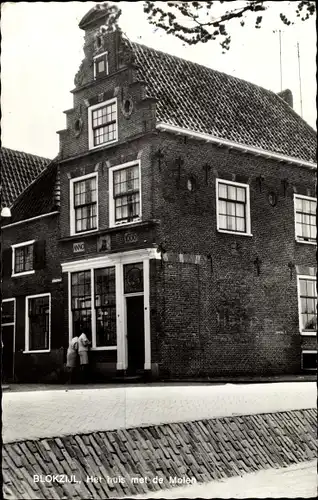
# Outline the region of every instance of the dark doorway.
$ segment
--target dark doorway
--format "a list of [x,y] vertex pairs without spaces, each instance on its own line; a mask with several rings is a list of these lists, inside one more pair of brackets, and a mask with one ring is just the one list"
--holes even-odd
[[128,355],[128,374],[136,374],[144,369],[144,355],[145,348],[144,337],[144,303],[143,296],[126,297],[127,319],[127,333]]
[[14,343],[14,325],[6,325],[2,327],[2,340],[3,344],[2,359],[2,380],[4,383],[8,382],[12,382],[13,378],[13,365]]

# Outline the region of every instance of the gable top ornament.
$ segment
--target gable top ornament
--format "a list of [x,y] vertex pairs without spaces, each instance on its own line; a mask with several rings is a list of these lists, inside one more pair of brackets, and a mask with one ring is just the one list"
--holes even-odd
[[105,34],[107,32],[111,32],[115,31],[119,28],[118,24],[118,20],[121,15],[122,11],[116,5],[112,5],[107,2],[96,5],[84,16],[79,24],[80,28],[85,30],[87,28],[91,25],[98,22],[103,22],[103,26],[101,26],[99,30],[101,34]]

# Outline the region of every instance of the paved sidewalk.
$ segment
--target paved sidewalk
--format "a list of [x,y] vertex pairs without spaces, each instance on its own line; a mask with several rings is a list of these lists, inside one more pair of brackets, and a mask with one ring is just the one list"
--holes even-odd
[[162,423],[180,422],[236,415],[243,415],[278,412],[290,410],[316,408],[316,384],[312,382],[300,383],[291,383],[236,385],[230,384],[214,386],[209,385],[171,386],[149,386],[84,389],[25,392],[4,392],[2,402],[3,442],[59,436],[71,434],[135,427],[143,425],[154,425]]
[[[282,383],[283,382],[316,382],[316,374],[303,374],[301,375],[285,375],[261,377],[237,377],[233,379],[233,377],[217,377],[210,380],[204,379],[200,380],[196,379],[182,380],[183,381],[173,380],[162,381],[147,383],[147,387],[162,387],[198,385],[204,386],[205,385],[211,386],[228,384],[228,383],[237,385],[246,384]],[[71,385],[61,384],[25,383],[27,384],[17,383],[6,384],[1,388],[7,391],[16,392],[54,390],[66,390],[83,389],[108,388],[145,386],[144,382],[121,383],[115,382],[104,382],[106,383],[77,384]]]
[[133,497],[137,499],[152,498],[177,499],[180,498],[206,498],[210,499],[217,498],[313,498],[317,497],[317,461],[306,462],[279,469],[271,469],[243,475],[226,479],[221,481],[212,481],[205,484],[199,484],[159,491],[154,493],[149,492],[145,495],[137,495]]

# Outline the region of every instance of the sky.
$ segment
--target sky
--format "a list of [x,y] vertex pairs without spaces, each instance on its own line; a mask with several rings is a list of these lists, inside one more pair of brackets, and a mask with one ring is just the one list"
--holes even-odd
[[[70,92],[74,87],[74,77],[83,58],[83,31],[78,28],[80,20],[96,2],[4,2],[1,7],[2,17],[1,21],[2,43],[1,70],[2,146],[54,159],[59,149],[57,131],[65,128],[66,118],[63,111],[73,107],[73,96]],[[316,129],[316,30],[314,18],[304,22],[298,21],[294,26],[286,27],[279,21],[278,14],[282,8],[287,13],[291,10],[290,2],[274,2],[264,16],[264,26],[257,30],[251,26],[242,28],[238,25],[233,28],[231,49],[223,54],[218,41],[189,46],[149,24],[143,10],[143,2],[118,2],[122,12],[119,25],[130,39],[243,79],[278,93],[281,89],[279,31],[281,28],[282,52],[282,89],[291,88],[294,99],[294,109],[301,115],[297,41],[299,44],[303,118]]]

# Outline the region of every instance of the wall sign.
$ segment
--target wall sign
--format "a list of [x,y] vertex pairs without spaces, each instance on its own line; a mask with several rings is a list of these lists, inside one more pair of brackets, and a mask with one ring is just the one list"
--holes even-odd
[[85,250],[85,242],[76,242],[78,243],[73,243],[73,253],[77,253],[84,252]]
[[129,232],[125,233],[124,234],[124,242],[127,243],[136,243],[138,241],[138,237],[137,233]]
[[107,251],[111,250],[111,239],[110,235],[104,235],[97,238],[97,251],[100,252]]

